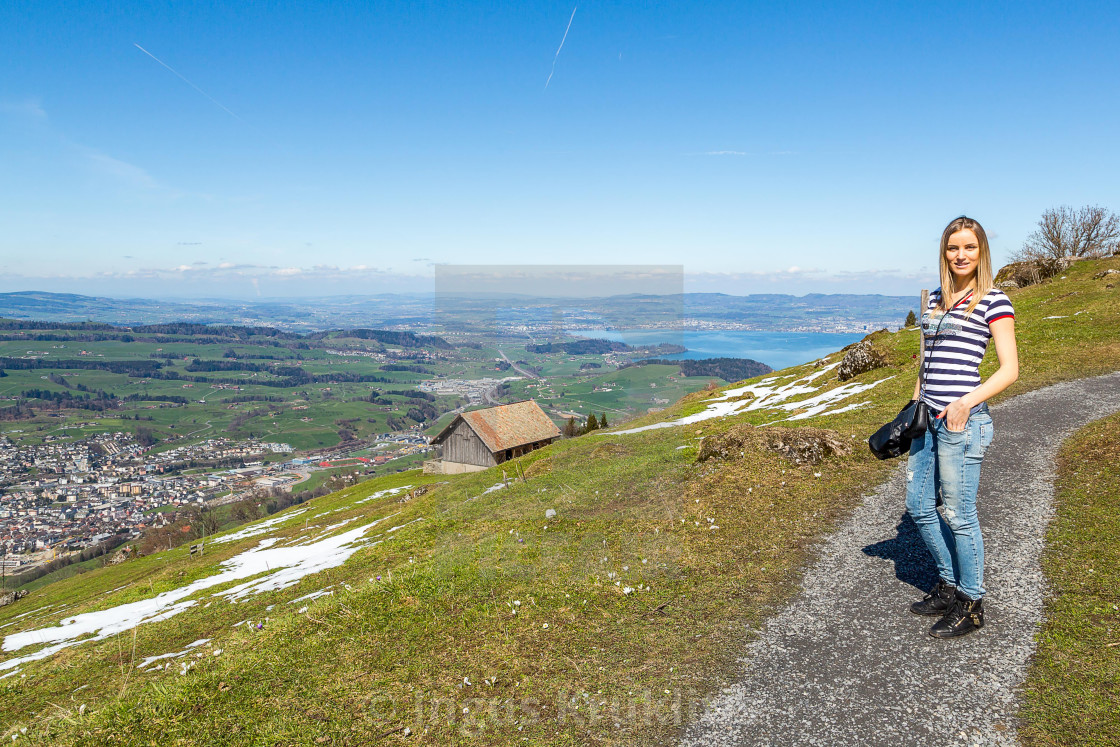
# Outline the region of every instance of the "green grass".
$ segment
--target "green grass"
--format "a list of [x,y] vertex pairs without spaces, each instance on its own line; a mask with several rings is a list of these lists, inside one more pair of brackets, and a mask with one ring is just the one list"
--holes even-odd
[[1038,637],[1038,647],[1024,689],[1022,741],[1030,747],[1120,744],[1120,535],[1120,446],[1116,437],[1120,429],[1120,415],[1114,415],[1081,430],[1065,443],[1060,454],[1056,496],[1056,514],[1048,533],[1043,568],[1052,592],[1046,603],[1045,621]]
[[[797,467],[770,452],[748,449],[738,458],[695,462],[698,440],[749,423],[770,423],[789,416],[787,411],[762,410],[685,426],[624,435],[607,432],[558,442],[499,468],[459,476],[390,475],[305,504],[309,511],[261,536],[211,548],[192,561],[182,547],[55,583],[0,612],[4,634],[56,624],[60,617],[147,598],[217,572],[221,562],[267,538],[294,538],[310,525],[385,518],[402,528],[341,566],[306,577],[293,588],[260,594],[233,605],[206,597],[179,615],[109,639],[74,646],[0,681],[0,737],[27,727],[23,741],[40,744],[368,744],[454,744],[629,745],[660,743],[738,672],[741,649],[768,614],[795,592],[798,575],[813,547],[895,464],[876,461],[864,446],[865,437],[910,397],[916,372],[917,334],[904,332],[871,336],[887,355],[887,366],[856,377],[855,383],[882,382],[853,401],[868,401],[864,408],[788,423],[832,428],[854,447],[851,455],[832,457],[816,467]],[[1075,265],[1067,279],[1013,293],[1024,371],[1008,396],[1063,379],[1120,369],[1120,294],[1090,276],[1111,262]],[[197,638],[212,638],[207,655],[188,673],[135,671],[141,657],[176,651]],[[693,392],[671,406],[626,425],[665,421],[704,408],[711,392]],[[424,481],[435,486],[403,503],[395,496],[359,504],[372,490]],[[302,615],[287,601],[333,584],[335,595],[317,598]],[[772,375],[790,379],[816,371],[811,364]],[[242,619],[266,619],[262,632],[233,626]],[[823,391],[840,385],[832,374],[814,381]],[[501,480],[503,469],[512,481],[507,489],[483,493]],[[1071,322],[1041,318],[1069,313]],[[72,604],[59,614],[47,605]]]
[[[165,364],[165,371],[187,374],[186,366],[192,359],[223,359],[227,348],[260,363],[297,364],[310,373],[346,372],[369,373],[392,380],[388,382],[313,384],[287,389],[264,386],[260,383],[276,377],[269,372],[203,372],[213,383],[139,378],[103,371],[38,369],[30,371],[11,371],[0,383],[0,398],[33,388],[61,391],[66,387],[46,380],[49,373],[60,373],[70,385],[111,392],[123,397],[177,396],[189,399],[188,404],[174,406],[146,400],[125,403],[119,411],[100,413],[79,410],[65,411],[60,419],[36,401],[29,403],[41,413],[34,421],[0,422],[0,430],[27,444],[39,443],[47,435],[65,434],[72,439],[108,431],[133,431],[141,425],[150,428],[169,448],[227,432],[235,437],[283,438],[299,450],[334,446],[338,441],[339,419],[356,420],[345,426],[361,438],[389,430],[387,422],[390,415],[364,401],[373,389],[411,389],[425,374],[382,371],[382,364],[369,358],[331,355],[321,348],[303,350],[237,343],[202,344],[186,336],[176,341],[33,342],[8,339],[0,333],[0,355],[21,356],[31,351],[48,352],[44,360],[76,358],[82,350],[97,360],[153,360],[152,355]],[[543,386],[531,380],[512,382],[511,393],[515,398],[532,397],[565,410],[577,407],[583,414],[609,412],[613,423],[649,409],[651,396],[673,401],[700,385],[680,377],[677,366],[579,373],[579,363],[602,360],[597,356],[537,355],[527,353],[522,345],[506,346],[510,356],[540,365],[553,383]],[[460,350],[457,359],[427,365],[435,375],[454,378],[510,375],[492,368],[498,349],[488,347],[478,351]],[[243,395],[283,397],[284,403],[227,403],[222,400]],[[381,348],[374,342],[336,339],[318,343],[330,347]],[[234,430],[230,421],[253,410],[272,410],[250,418]],[[238,391],[216,389],[213,382],[245,380]],[[458,404],[457,398],[441,398],[434,403],[437,409],[450,410]],[[402,397],[392,396],[401,416],[408,409]],[[614,387],[614,392],[591,392],[596,384]],[[567,398],[558,397],[558,391],[570,388]],[[297,401],[308,409],[292,410]],[[276,361],[252,356],[279,356]],[[79,422],[87,425],[61,429]],[[647,386],[654,377],[657,388]],[[175,355],[170,363],[162,356]]]
[[354,476],[363,481],[369,479],[364,473],[373,468],[374,475],[383,475],[404,470],[414,470],[426,459],[432,458],[432,454],[416,454],[397,458],[375,467],[371,464],[367,465],[321,469],[313,472],[307,480],[298,483],[293,486],[294,492],[310,491],[330,482],[334,477]]
[[100,567],[113,553],[107,555],[68,565],[33,581],[17,586],[18,580],[8,576],[4,588],[9,589],[13,588],[29,592],[35,591],[55,582],[73,577]]

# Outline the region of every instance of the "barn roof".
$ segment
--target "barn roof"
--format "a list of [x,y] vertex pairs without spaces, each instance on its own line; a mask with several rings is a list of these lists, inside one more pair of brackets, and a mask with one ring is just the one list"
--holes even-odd
[[534,400],[529,399],[518,402],[459,414],[430,443],[435,444],[441,443],[450,433],[460,419],[465,421],[492,453],[549,438],[559,437],[561,433],[559,429]]

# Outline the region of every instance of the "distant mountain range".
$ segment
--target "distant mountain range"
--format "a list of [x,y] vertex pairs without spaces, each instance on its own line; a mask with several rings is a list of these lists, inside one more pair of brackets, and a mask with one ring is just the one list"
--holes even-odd
[[120,325],[180,322],[273,326],[290,331],[311,332],[330,328],[436,324],[467,328],[493,316],[496,308],[509,304],[502,317],[507,322],[519,316],[531,321],[550,309],[585,310],[616,327],[639,326],[646,322],[684,317],[713,324],[736,323],[762,330],[786,330],[816,327],[823,331],[834,328],[897,326],[917,304],[917,297],[841,294],[812,294],[801,296],[766,294],[738,296],[716,293],[687,293],[680,296],[614,296],[603,298],[536,298],[511,294],[491,298],[434,296],[430,294],[389,294],[314,298],[249,300],[112,298],[34,291],[0,293],[0,317],[52,321],[96,321]]

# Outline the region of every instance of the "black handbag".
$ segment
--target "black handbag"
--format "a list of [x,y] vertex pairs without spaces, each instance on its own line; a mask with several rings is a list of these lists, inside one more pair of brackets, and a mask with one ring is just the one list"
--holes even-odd
[[885,459],[897,457],[909,451],[912,440],[921,436],[928,428],[928,405],[920,399],[910,401],[893,420],[879,428],[868,440],[868,444],[874,455],[880,459]]

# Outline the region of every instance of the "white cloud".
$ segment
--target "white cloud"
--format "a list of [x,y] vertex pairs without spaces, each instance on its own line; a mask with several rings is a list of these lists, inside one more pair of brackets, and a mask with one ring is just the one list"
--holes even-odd
[[216,266],[210,266],[205,262],[197,261],[192,263],[163,268],[136,268],[119,271],[106,271],[82,273],[44,273],[35,277],[46,279],[79,279],[83,277],[100,279],[137,278],[158,279],[181,278],[186,273],[198,280],[233,278],[271,278],[304,277],[318,279],[349,279],[359,276],[384,275],[386,270],[364,265],[345,267],[319,265],[307,268],[223,262]]
[[719,292],[736,294],[759,293],[791,293],[796,294],[809,292],[830,293],[864,293],[894,295],[905,294],[922,287],[936,287],[938,280],[936,274],[925,269],[906,271],[899,269],[874,269],[851,271],[842,271],[792,266],[782,270],[753,270],[738,272],[701,272],[685,273],[684,280],[687,292]]
[[101,176],[129,187],[145,190],[159,190],[175,195],[179,194],[159,184],[144,168],[112,156],[98,149],[76,142],[66,135],[58,131],[48,121],[48,116],[39,99],[30,99],[22,101],[0,102],[0,113],[9,114],[29,120],[42,123],[44,130],[53,134],[65,149],[76,155],[78,165],[91,170]]
[[33,119],[38,120],[45,120],[47,115],[41,104],[40,100],[36,99],[29,99],[24,101],[12,102],[0,102],[0,112]]
[[93,166],[96,171],[132,186],[148,189],[154,189],[159,188],[158,183],[142,168],[113,157],[93,149],[82,147],[81,150],[87,162]]

